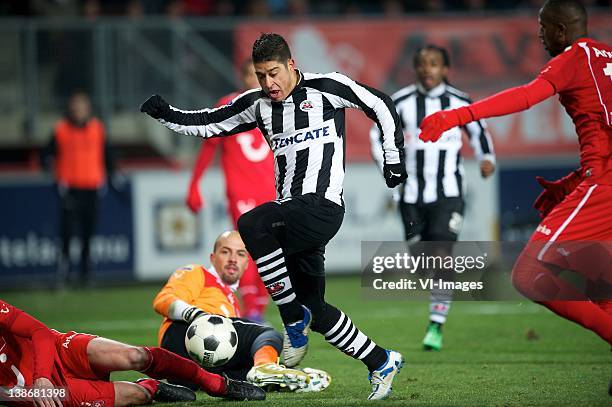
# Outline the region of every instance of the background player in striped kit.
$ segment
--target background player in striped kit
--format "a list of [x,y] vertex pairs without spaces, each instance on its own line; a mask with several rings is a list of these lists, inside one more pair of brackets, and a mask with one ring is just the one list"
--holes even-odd
[[259,206],[240,217],[238,227],[247,249],[256,261],[261,276],[272,298],[278,306],[285,328],[283,355],[285,364],[290,367],[297,365],[306,354],[310,327],[325,336],[327,341],[349,356],[363,361],[370,372],[371,393],[368,399],[383,399],[390,394],[393,380],[403,364],[401,353],[383,349],[360,331],[345,314],[325,301],[324,249],[327,242],[339,231],[344,215],[343,189],[345,142],[345,108],[359,108],[381,127],[383,136],[385,181],[389,187],[396,187],[407,177],[403,158],[403,138],[397,113],[389,96],[338,73],[322,74],[303,73],[296,69],[288,44],[279,34],[262,34],[254,43],[252,56],[258,80],[262,88],[245,92],[228,105],[215,109],[183,111],[171,106],[159,96],[152,96],[140,108],[167,127],[182,134],[208,137],[228,135],[259,127],[274,151],[277,192],[277,200]]
[[[444,256],[450,253],[452,242],[456,241],[461,228],[464,210],[464,172],[460,151],[462,147],[462,129],[467,133],[484,179],[488,177],[495,171],[495,158],[491,141],[483,121],[476,121],[461,127],[455,127],[446,131],[439,143],[427,144],[417,138],[419,124],[425,116],[444,109],[465,106],[471,102],[467,94],[449,85],[447,78],[450,62],[447,50],[434,45],[426,45],[416,51],[413,59],[417,82],[399,90],[392,97],[399,115],[406,140],[405,144],[408,179],[394,194],[399,201],[399,207],[407,241],[414,243],[418,241],[441,241],[436,247],[436,254]],[[446,321],[452,298],[452,290],[432,289],[430,303],[430,321],[423,344],[425,350],[440,350],[442,346],[442,326]],[[382,160],[381,133],[375,125],[370,132],[370,137],[373,157],[380,167]],[[453,279],[452,274],[437,272],[437,278]]]
[[[275,199],[274,170],[274,157],[260,130],[256,128],[231,137],[221,138],[213,138],[204,142],[193,169],[186,201],[189,208],[196,214],[203,206],[204,201],[200,194],[199,182],[203,174],[212,161],[217,150],[221,149],[221,165],[224,172],[228,210],[235,228],[240,216],[258,205]],[[255,263],[250,259],[248,265],[240,281],[239,289],[244,317],[256,322],[263,322],[263,315],[268,302],[268,294],[258,273]],[[244,89],[258,88],[258,84],[251,58],[241,65],[241,81]],[[222,106],[231,102],[240,93],[232,93],[222,98],[216,106]]]

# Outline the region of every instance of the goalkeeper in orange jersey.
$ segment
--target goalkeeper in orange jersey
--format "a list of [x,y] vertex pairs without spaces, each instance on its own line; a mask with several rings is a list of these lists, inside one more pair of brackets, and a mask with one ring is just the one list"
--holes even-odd
[[[238,336],[238,347],[233,357],[223,366],[205,369],[211,372],[225,374],[231,378],[240,378],[265,388],[298,391],[320,391],[327,387],[330,381],[329,375],[324,371],[306,368],[302,370],[286,368],[278,363],[278,355],[282,348],[282,335],[272,328],[242,318],[235,292],[248,263],[248,253],[238,231],[228,231],[221,234],[215,241],[213,251],[210,255],[211,266],[207,267],[196,264],[187,265],[176,270],[153,301],[153,307],[164,319],[158,333],[158,342],[161,347],[184,357],[189,357],[185,344],[185,336],[189,324],[200,316],[207,314],[221,315],[231,319]],[[175,383],[193,387],[192,383],[181,381]]]

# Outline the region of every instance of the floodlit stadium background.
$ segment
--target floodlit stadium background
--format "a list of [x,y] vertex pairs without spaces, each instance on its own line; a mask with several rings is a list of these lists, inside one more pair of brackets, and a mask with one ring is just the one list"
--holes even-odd
[[[287,37],[299,67],[311,71],[340,71],[389,93],[414,81],[411,58],[417,47],[431,42],[449,48],[451,59],[450,82],[478,99],[494,92],[530,81],[549,58],[537,38],[537,13],[541,0],[378,0],[4,0],[0,2],[0,297],[60,331],[86,332],[136,345],[155,345],[161,318],[150,305],[165,279],[179,266],[192,262],[207,264],[214,237],[228,226],[223,179],[217,165],[208,171],[200,187],[207,204],[200,216],[194,218],[184,204],[189,174],[202,140],[173,134],[138,111],[139,104],[155,92],[177,106],[188,109],[207,107],[237,87],[236,67],[249,52],[254,38],[262,31],[276,31]],[[596,335],[529,301],[455,301],[444,329],[444,349],[440,352],[423,352],[422,341],[429,314],[428,301],[406,301],[366,295],[359,275],[361,241],[400,240],[403,232],[397,211],[388,209],[389,191],[370,158],[367,133],[371,123],[358,111],[347,115],[347,173],[345,185],[346,216],[340,232],[327,248],[327,301],[341,308],[378,344],[402,352],[407,362],[386,405],[403,406],[609,406],[610,347]],[[555,97],[521,114],[488,120],[497,152],[498,168],[493,178],[483,182],[468,146],[464,152],[468,186],[466,218],[461,240],[525,240],[535,228],[539,217],[531,206],[540,189],[533,176],[556,178],[578,165],[577,143],[573,127]],[[55,292],[49,288],[54,279],[59,245],[59,204],[52,176],[41,171],[38,156],[62,110],[67,95],[74,86],[91,92],[97,114],[106,122],[119,167],[129,181],[121,194],[109,188],[104,198],[92,247],[94,288]],[[310,349],[302,365],[327,370],[334,379],[329,389],[317,394],[269,393],[265,406],[366,406],[369,389],[366,370],[356,361],[339,353],[318,335],[310,335]],[[611,0],[590,0],[590,34],[608,43],[612,43]],[[277,329],[282,328],[276,307],[271,303],[265,318]],[[135,372],[113,373],[112,380],[135,380],[143,375]],[[209,404],[216,401],[200,392],[199,402]],[[75,244],[72,261],[78,264],[79,250]]]
[[[264,31],[278,32],[288,39],[299,68],[313,72],[341,71],[355,79],[391,93],[413,81],[412,56],[416,48],[430,42],[449,48],[451,59],[450,82],[478,99],[495,92],[531,80],[548,59],[537,37],[537,1],[510,2],[446,1],[427,2],[369,1],[165,1],[5,1],[0,6],[0,89],[0,197],[0,279],[3,289],[45,284],[53,278],[58,244],[58,204],[51,176],[40,171],[37,153],[47,141],[69,92],[77,86],[91,92],[97,114],[104,120],[122,172],[128,176],[128,188],[120,194],[111,190],[105,195],[92,249],[95,279],[98,283],[164,279],[177,266],[191,262],[205,262],[214,237],[231,224],[226,217],[223,180],[216,167],[207,173],[201,188],[208,205],[198,218],[193,216],[183,204],[190,168],[202,140],[173,134],[138,112],[139,104],[154,92],[163,95],[171,104],[188,109],[210,107],[222,96],[236,89],[236,67],[249,53],[254,38]],[[538,219],[530,204],[540,190],[533,176],[557,177],[576,167],[578,155],[574,127],[558,102],[553,98],[521,114],[488,120],[498,158],[498,170],[492,180],[482,181],[466,142],[467,208],[462,240],[520,240],[529,236]],[[390,194],[370,158],[367,133],[371,124],[362,112],[351,111],[347,117],[347,172],[345,190],[347,213],[342,229],[326,250],[328,273],[358,272],[360,262],[359,249],[361,240],[401,240],[401,224],[396,212],[386,209]],[[612,37],[610,2],[591,2],[590,34],[609,43]],[[78,262],[79,252],[75,246],[73,261]]]

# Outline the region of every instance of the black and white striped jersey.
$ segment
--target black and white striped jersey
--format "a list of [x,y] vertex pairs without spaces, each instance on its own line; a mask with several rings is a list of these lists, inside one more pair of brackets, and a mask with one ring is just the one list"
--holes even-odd
[[[462,145],[462,129],[458,127],[446,131],[436,143],[425,143],[419,139],[421,121],[427,116],[441,110],[452,109],[468,105],[471,101],[467,94],[447,84],[443,83],[427,92],[420,84],[407,86],[395,93],[392,97],[399,115],[405,139],[405,160],[408,177],[406,181],[397,191],[400,195],[396,197],[407,203],[430,203],[446,197],[462,197],[464,188],[464,170],[460,152]],[[492,142],[484,120],[470,122],[464,127],[478,162],[486,159],[496,163]],[[382,161],[381,132],[374,126],[370,132],[371,149],[374,160],[381,166]]]
[[274,102],[260,89],[249,90],[236,97],[230,104],[218,108],[189,111],[180,110],[171,106],[169,112],[158,120],[171,130],[184,134],[205,137],[226,136],[259,127],[274,153],[276,178],[277,199],[283,199],[308,193],[317,193],[343,207],[343,183],[345,168],[345,108],[355,108],[363,110],[367,116],[373,120],[381,131],[381,160],[389,164],[399,164],[403,157],[403,146],[404,140],[398,116],[390,97],[379,91],[354,81],[339,73],[322,74],[302,73],[298,71],[299,81],[285,101]]

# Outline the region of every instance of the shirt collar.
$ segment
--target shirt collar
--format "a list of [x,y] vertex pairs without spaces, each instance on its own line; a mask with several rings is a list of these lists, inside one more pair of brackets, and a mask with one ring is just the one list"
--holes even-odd
[[418,91],[425,96],[433,98],[438,97],[442,95],[446,92],[446,83],[444,82],[428,91],[419,83],[417,82],[416,86],[417,86]]
[[586,37],[582,37],[577,39],[576,39],[573,43],[564,49],[564,52],[569,50],[575,44],[581,43],[582,42],[586,42],[590,40],[590,38]]
[[298,76],[298,78],[295,86],[286,98],[285,100],[287,99],[301,89],[301,86],[302,88],[304,78],[302,73],[299,69],[295,69],[295,71]]
[[223,281],[216,270],[213,265],[210,265],[206,270],[214,276],[215,276],[219,284],[221,284],[225,286],[228,286],[232,291],[236,291],[238,287],[239,283],[239,279],[236,283],[229,285]]

